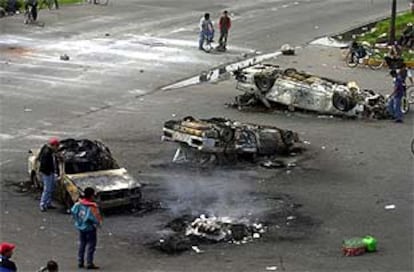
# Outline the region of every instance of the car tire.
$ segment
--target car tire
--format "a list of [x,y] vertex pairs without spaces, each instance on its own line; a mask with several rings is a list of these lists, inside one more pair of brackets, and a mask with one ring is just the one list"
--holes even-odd
[[293,68],[288,68],[284,71],[284,75],[287,76],[291,77],[292,76],[296,74],[297,72],[297,70]]
[[263,76],[263,75],[261,76],[255,76],[254,80],[255,82],[256,87],[261,91],[259,92],[265,93],[269,91],[273,87],[275,80],[275,78],[271,78],[267,76]]
[[335,108],[340,111],[345,112],[346,112],[353,108],[354,104],[351,97],[335,92],[333,95],[332,102]]
[[288,130],[284,131],[281,131],[281,136],[284,143],[288,146],[289,146],[293,145],[295,140],[294,133],[292,131]]
[[226,143],[228,143],[233,140],[234,136],[234,132],[233,129],[226,127],[222,127],[220,130],[220,138]]
[[37,177],[36,173],[34,172],[32,172],[31,177],[30,179],[32,184],[35,187],[33,188],[40,189],[43,187],[41,183]]

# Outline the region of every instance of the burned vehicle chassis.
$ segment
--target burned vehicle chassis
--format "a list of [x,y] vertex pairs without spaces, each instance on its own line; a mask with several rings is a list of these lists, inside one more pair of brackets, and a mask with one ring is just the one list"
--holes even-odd
[[363,90],[354,82],[344,82],[317,76],[304,72],[298,71],[294,68],[282,69],[276,65],[266,65],[260,64],[233,72],[237,82],[236,89],[245,93],[236,97],[232,105],[241,109],[261,104],[268,108],[280,106],[284,107],[291,111],[298,109],[325,114],[355,118],[363,118],[386,119],[391,117],[387,109],[387,105],[388,101],[386,97],[371,90]]
[[215,162],[219,164],[226,163],[233,163],[240,159],[254,160],[258,157],[269,156],[273,156],[277,154],[288,154],[294,149],[299,147],[299,139],[298,134],[289,130],[285,130],[272,126],[268,126],[244,123],[223,118],[202,119],[198,120],[192,117],[186,117],[181,120],[170,120],[164,123],[162,141],[170,141],[180,143],[172,162],[177,162],[188,161],[200,164]]

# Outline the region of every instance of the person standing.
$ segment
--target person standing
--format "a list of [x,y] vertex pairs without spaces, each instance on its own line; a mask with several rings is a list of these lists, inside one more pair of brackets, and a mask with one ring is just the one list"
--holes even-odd
[[0,244],[0,272],[12,272],[17,271],[17,268],[14,262],[10,260],[13,254],[13,250],[15,249],[15,245],[10,243],[4,242]]
[[214,34],[214,29],[212,21],[210,19],[210,15],[209,13],[205,13],[203,17],[200,20],[199,27],[200,31],[199,36],[199,50],[204,50],[203,45],[205,39],[209,39],[211,41],[213,40]]
[[404,95],[404,81],[403,76],[401,70],[395,75],[394,86],[394,90],[392,94],[391,93],[391,98],[388,105],[388,110],[395,120],[396,123],[402,123],[403,121],[403,114],[401,110],[401,102]]
[[97,229],[102,223],[102,218],[99,211],[98,206],[96,202],[94,202],[95,191],[92,187],[87,187],[84,191],[83,197],[72,207],[71,212],[73,217],[75,221],[75,227],[78,229],[80,242],[78,253],[78,267],[83,269],[84,265],[84,257],[86,248],[87,246],[87,254],[86,258],[87,264],[86,269],[99,269],[99,267],[94,264],[94,253],[96,248],[97,240]]
[[227,42],[229,30],[231,27],[231,20],[229,16],[228,17],[228,12],[229,11],[225,10],[219,20],[219,24],[218,24],[220,32],[219,43],[219,48],[225,51],[226,49]]
[[38,5],[38,1],[36,0],[25,0],[25,10],[27,11],[29,10],[29,6],[33,7],[32,8],[31,12],[32,12],[33,21],[36,21],[38,16],[37,16],[38,14],[37,9]]
[[53,193],[55,189],[56,185],[56,178],[59,173],[58,169],[58,165],[55,154],[57,152],[59,145],[59,140],[54,137],[49,139],[47,144],[43,146],[41,150],[39,155],[39,159],[40,165],[39,170],[41,174],[43,186],[43,191],[41,196],[40,205],[40,211],[45,212],[49,209],[56,209],[52,204]]

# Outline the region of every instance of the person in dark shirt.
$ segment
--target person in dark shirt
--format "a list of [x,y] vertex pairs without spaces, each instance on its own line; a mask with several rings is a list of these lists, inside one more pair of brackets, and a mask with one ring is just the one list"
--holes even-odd
[[394,90],[392,94],[391,95],[391,99],[389,100],[388,109],[390,113],[398,124],[403,122],[403,114],[401,110],[401,102],[404,95],[404,83],[403,72],[400,70],[396,75],[394,82]]
[[220,32],[219,43],[219,48],[223,50],[223,51],[226,50],[227,41],[228,37],[229,30],[231,27],[231,20],[229,16],[228,17],[228,12],[225,10],[219,20],[219,28]]
[[44,145],[40,152],[39,156],[39,160],[40,164],[39,170],[41,174],[43,185],[43,191],[41,196],[40,205],[40,210],[43,212],[47,211],[47,209],[52,209],[56,208],[52,204],[52,197],[54,190],[56,186],[56,177],[58,174],[58,165],[56,160],[55,153],[59,146],[59,140],[56,138],[51,138],[46,145]]
[[15,246],[14,244],[4,242],[0,244],[0,272],[12,272],[17,271],[17,268],[14,262],[9,259],[12,257]]

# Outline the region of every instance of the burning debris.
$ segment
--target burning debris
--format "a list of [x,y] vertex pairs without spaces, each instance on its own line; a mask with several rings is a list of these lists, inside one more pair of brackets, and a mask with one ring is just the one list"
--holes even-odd
[[232,106],[242,109],[243,107],[254,106],[261,104],[268,108],[271,108],[277,105],[286,107],[291,111],[298,109],[316,112],[323,114],[365,118],[386,119],[391,117],[387,109],[387,99],[386,97],[371,90],[363,90],[354,82],[343,82],[306,73],[297,70],[293,68],[283,69],[276,65],[262,65],[260,64],[234,72],[237,83],[236,88],[244,92],[244,94],[237,96]]
[[[198,253],[200,253],[200,249],[196,246],[202,243],[212,243],[225,242],[237,244],[243,244],[261,238],[262,234],[266,232],[266,227],[259,223],[250,223],[246,220],[238,220],[227,217],[223,217],[207,216],[203,214],[196,218],[189,216],[185,216],[175,219],[166,225],[175,233],[169,235],[169,236],[161,239],[156,243],[156,247],[160,250],[169,254],[182,252],[192,248]],[[195,246],[197,250],[194,249]]]
[[235,162],[240,159],[254,160],[259,156],[263,157],[268,156],[291,154],[291,153],[302,149],[297,133],[289,130],[284,130],[276,127],[239,122],[224,118],[198,119],[191,117],[186,117],[181,120],[170,120],[164,123],[162,140],[180,143],[172,162],[185,161],[192,161],[201,164],[212,162],[220,163]]

